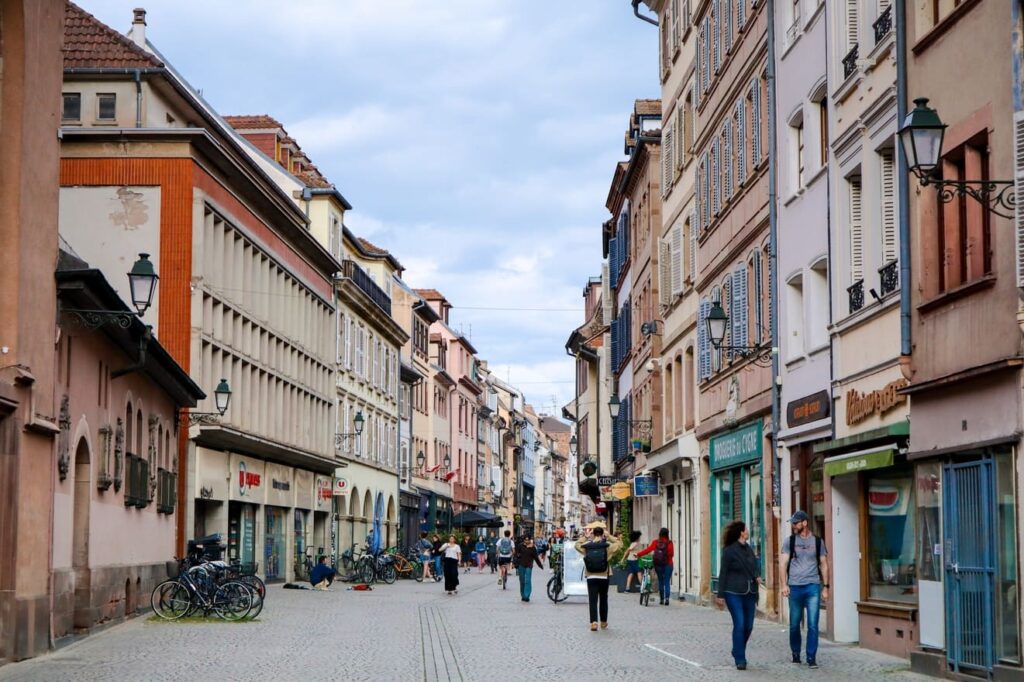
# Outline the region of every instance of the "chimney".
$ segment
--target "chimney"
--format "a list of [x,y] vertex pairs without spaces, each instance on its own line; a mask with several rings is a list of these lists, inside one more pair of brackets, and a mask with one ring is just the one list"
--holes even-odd
[[133,11],[133,21],[128,36],[133,42],[141,48],[146,49],[146,38],[145,34],[146,20],[146,10],[143,8],[135,8]]

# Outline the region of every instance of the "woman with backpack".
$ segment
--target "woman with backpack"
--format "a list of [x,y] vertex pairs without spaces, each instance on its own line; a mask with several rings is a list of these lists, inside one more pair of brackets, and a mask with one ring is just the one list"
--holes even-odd
[[759,561],[753,550],[747,543],[749,533],[744,522],[736,519],[725,528],[723,539],[716,602],[719,606],[726,605],[733,620],[732,641],[732,655],[738,670],[747,670],[746,646],[751,634],[758,600],[758,589],[761,582]]
[[658,537],[645,549],[636,553],[638,558],[653,552],[653,565],[657,576],[661,605],[670,605],[671,577],[673,569],[674,546],[669,537],[669,530],[661,527]]
[[602,629],[608,628],[608,593],[611,570],[610,557],[620,549],[622,544],[618,537],[612,536],[609,542],[604,536],[604,527],[598,525],[592,529],[592,536],[582,538],[575,543],[575,549],[583,556],[588,592],[590,623],[590,631],[597,631],[599,624]]

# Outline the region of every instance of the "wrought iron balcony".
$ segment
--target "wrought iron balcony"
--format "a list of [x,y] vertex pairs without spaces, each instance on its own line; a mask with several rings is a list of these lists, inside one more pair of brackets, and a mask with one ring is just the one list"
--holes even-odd
[[865,298],[864,285],[864,281],[862,279],[847,288],[849,299],[849,310],[850,314],[857,312],[864,307]]
[[391,315],[391,302],[390,298],[356,262],[347,259],[343,261],[343,275],[347,278],[351,279],[356,286],[360,289],[379,307],[387,314]]
[[879,269],[880,283],[880,294],[883,298],[888,294],[895,291],[899,288],[899,279],[898,260],[894,260]]
[[857,70],[857,62],[859,58],[859,44],[853,46],[853,47],[846,56],[842,59],[844,79],[848,78]]
[[892,30],[892,5],[890,4],[880,15],[877,20],[873,23],[875,43],[876,45],[882,41]]

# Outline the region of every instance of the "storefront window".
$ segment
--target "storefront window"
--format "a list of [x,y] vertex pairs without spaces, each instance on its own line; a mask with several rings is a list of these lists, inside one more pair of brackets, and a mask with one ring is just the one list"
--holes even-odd
[[265,559],[265,574],[267,580],[283,579],[284,575],[284,564],[286,551],[285,546],[285,509],[266,506],[264,555]]
[[715,477],[717,492],[717,505],[718,517],[715,535],[712,540],[715,551],[715,576],[718,571],[718,557],[720,556],[722,535],[727,525],[734,520],[733,505],[733,489],[731,472],[725,471]]
[[297,509],[294,512],[294,560],[297,567],[302,567],[304,572],[304,566],[307,542],[306,538],[307,528],[307,518],[308,512]]
[[912,469],[907,465],[890,471],[869,476],[867,480],[868,502],[868,560],[869,596],[875,600],[916,602],[917,580],[915,561],[915,512]]
[[942,582],[943,577],[942,534],[941,519],[942,515],[941,498],[941,462],[935,461],[917,465],[915,472],[915,487],[917,518],[917,573],[920,581]]
[[231,502],[229,509],[228,546],[228,561],[237,561],[244,565],[251,566],[255,561],[256,509],[254,505],[235,502]]
[[762,478],[757,466],[750,468],[747,480],[746,496],[747,504],[745,515],[749,533],[749,544],[761,563],[761,571],[764,576],[762,542],[763,538],[762,527],[762,519],[760,511],[762,507]]
[[811,530],[817,537],[825,537],[825,508],[824,485],[824,455],[819,455],[812,460],[808,469],[808,486],[809,502],[807,511],[811,520]]
[[996,631],[997,656],[1002,660],[1016,662],[1020,660],[1018,614],[1019,609],[1017,580],[1015,504],[1013,459],[1007,450],[995,455],[995,464],[997,560]]

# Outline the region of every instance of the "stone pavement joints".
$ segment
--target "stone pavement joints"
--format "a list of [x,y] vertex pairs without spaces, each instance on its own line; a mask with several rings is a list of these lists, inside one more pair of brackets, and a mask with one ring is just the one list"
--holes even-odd
[[789,663],[788,630],[780,623],[758,620],[748,650],[749,670],[736,672],[729,655],[731,626],[727,612],[673,601],[672,607],[640,606],[636,595],[610,594],[609,630],[589,632],[586,597],[573,597],[555,606],[545,596],[549,570],[534,570],[532,602],[520,602],[515,575],[503,592],[490,574],[461,574],[459,595],[445,596],[442,584],[403,581],[368,592],[350,592],[337,583],[333,592],[292,591],[269,585],[266,608],[258,621],[249,623],[162,623],[145,615],[40,658],[0,667],[0,682],[68,682],[236,680],[382,682],[519,682],[524,679],[605,681],[698,680],[829,680],[913,682],[929,679],[909,672],[908,661],[821,640],[818,671]]

